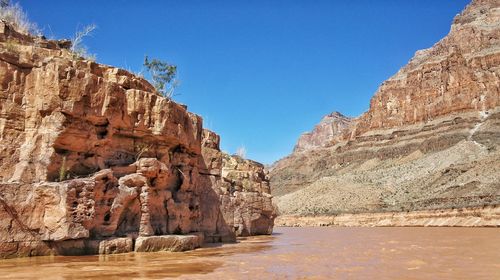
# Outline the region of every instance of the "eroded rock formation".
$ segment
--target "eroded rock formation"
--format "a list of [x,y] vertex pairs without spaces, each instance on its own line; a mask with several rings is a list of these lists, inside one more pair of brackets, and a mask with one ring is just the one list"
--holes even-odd
[[369,110],[351,122],[350,126],[342,131],[341,136],[333,135],[325,141],[326,145],[305,151],[297,151],[273,165],[271,180],[280,211],[286,214],[307,215],[411,210],[495,205],[500,203],[500,155],[499,150],[500,138],[500,3],[496,0],[474,0],[454,21],[448,35],[429,49],[418,51],[408,64],[392,77],[382,84],[371,100]]
[[[186,107],[159,96],[147,81],[123,70],[79,58],[69,51],[67,41],[51,41],[20,34],[2,21],[0,28],[0,257],[25,256],[53,254],[112,253],[133,250],[135,240],[140,239],[139,251],[166,250],[173,243],[171,250],[181,250],[199,246],[200,240],[215,241],[233,241],[236,235],[271,234],[275,213],[270,198],[269,182],[262,165],[223,154],[218,149],[218,136],[203,130],[201,117],[187,111]],[[187,234],[194,237],[174,237]]]
[[219,146],[220,140],[219,136],[209,130],[204,130],[203,153],[206,164],[212,171],[209,175],[212,180],[218,182],[213,184],[215,193],[220,197],[223,219],[228,226],[235,230],[236,234],[243,236],[261,234],[268,234],[272,233],[273,222],[276,215],[276,210],[272,203],[271,189],[269,183],[268,173],[262,164],[236,156],[230,156],[221,152]]

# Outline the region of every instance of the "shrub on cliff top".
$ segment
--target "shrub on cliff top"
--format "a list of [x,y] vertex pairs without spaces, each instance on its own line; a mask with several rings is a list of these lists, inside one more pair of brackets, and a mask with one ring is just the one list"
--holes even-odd
[[[37,37],[42,35],[40,30],[37,25],[29,20],[27,15],[19,4],[20,3],[11,3],[10,0],[0,0],[0,20],[10,24],[16,31],[23,34],[37,36]],[[71,50],[76,58],[83,58],[91,60],[95,60],[95,54],[88,54],[87,48],[83,44],[83,38],[91,35],[92,32],[96,29],[96,25],[91,24],[76,32],[71,41],[72,45]]]
[[174,90],[178,84],[178,82],[175,78],[177,70],[176,66],[163,61],[157,59],[153,59],[149,60],[147,55],[145,58],[144,65],[149,72],[151,81],[153,85],[160,94],[166,98],[170,100],[174,94]]
[[37,36],[42,35],[36,24],[29,21],[27,14],[26,14],[18,3],[11,4],[9,0],[0,0],[0,20],[10,23],[16,30],[18,32],[25,34],[31,34]]
[[98,27],[94,24],[90,24],[81,29],[82,30],[77,31],[71,40],[71,50],[76,58],[80,58],[81,57],[90,60],[94,61],[96,60],[96,56],[95,54],[91,54],[89,53],[87,48],[83,43],[83,39],[86,37],[91,36],[92,32]]

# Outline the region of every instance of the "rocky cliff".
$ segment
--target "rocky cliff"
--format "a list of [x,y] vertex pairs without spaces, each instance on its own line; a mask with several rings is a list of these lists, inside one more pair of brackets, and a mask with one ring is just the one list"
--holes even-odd
[[271,234],[272,232],[274,218],[276,217],[276,210],[272,203],[271,189],[270,187],[268,173],[262,164],[233,155],[231,156],[221,152],[219,147],[220,141],[220,137],[214,133],[208,130],[203,130],[203,147],[202,152],[205,164],[208,168],[206,174],[212,182],[212,188],[217,196],[221,204],[207,203],[205,205],[214,205],[220,208],[223,218],[224,223],[239,236],[255,235],[262,234]]
[[338,112],[334,112],[330,114],[325,116],[314,128],[311,132],[307,132],[301,135],[296,144],[294,148],[294,153],[301,152],[317,148],[324,147],[333,144],[335,140],[341,140],[339,139],[346,130],[348,130],[353,121],[351,118],[345,116]]
[[490,205],[500,203],[500,140],[500,2],[496,0],[474,0],[462,13],[456,16],[448,35],[429,49],[418,51],[408,64],[381,85],[370,102],[369,110],[357,118],[338,136],[323,142],[328,144],[303,152],[296,152],[274,164],[271,174],[274,195],[278,196],[277,200],[281,213],[302,215],[365,212],[398,211]]
[[201,117],[187,111],[186,107],[159,96],[147,81],[126,71],[79,58],[67,49],[71,45],[66,41],[51,41],[18,33],[11,26],[2,22],[0,28],[0,257],[28,256],[54,254],[82,254],[164,250],[186,250],[199,246],[202,242],[233,241],[236,235],[271,234],[275,212],[271,200],[268,178],[261,164],[222,154],[218,148],[218,135],[203,130]]

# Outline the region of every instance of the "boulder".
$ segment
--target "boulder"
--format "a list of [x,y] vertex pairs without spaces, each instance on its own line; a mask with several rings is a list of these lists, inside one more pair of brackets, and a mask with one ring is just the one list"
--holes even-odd
[[203,234],[191,234],[187,235],[167,235],[161,236],[141,237],[137,238],[135,245],[134,252],[154,252],[159,251],[180,252],[184,251],[191,250],[198,248],[203,244]]
[[114,254],[127,253],[132,251],[133,249],[133,242],[132,238],[126,237],[122,238],[113,238],[105,240],[100,241],[99,244],[99,254],[105,255],[108,254]]

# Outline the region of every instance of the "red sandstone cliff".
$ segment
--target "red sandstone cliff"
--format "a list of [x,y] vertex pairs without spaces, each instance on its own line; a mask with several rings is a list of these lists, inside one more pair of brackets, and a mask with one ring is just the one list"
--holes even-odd
[[218,136],[203,130],[201,117],[187,111],[186,107],[159,96],[147,81],[123,70],[79,58],[69,51],[67,41],[49,41],[20,34],[4,23],[0,24],[0,257],[27,256],[53,254],[117,253],[130,251],[173,250],[193,249],[203,242],[232,241],[236,235],[271,234],[275,214],[271,201],[268,179],[261,164],[222,154],[218,148]]
[[429,49],[417,51],[411,61],[392,77],[382,84],[371,100],[369,110],[361,116],[354,132],[355,136],[377,129],[384,129],[430,121],[439,117],[459,112],[474,111],[486,111],[500,106],[500,92],[498,82],[498,68],[500,64],[500,30],[499,26],[500,18],[500,0],[474,0],[464,11],[455,18],[448,35]]
[[[429,49],[418,51],[408,64],[381,85],[371,100],[369,110],[354,120],[341,136],[332,135],[320,141],[328,145],[318,145],[304,152],[295,152],[274,164],[270,176],[281,213],[299,215],[412,210],[493,205],[500,204],[500,155],[499,151],[500,137],[500,0],[474,0],[462,13],[456,16],[448,35]],[[297,146],[304,146],[302,137]]]

